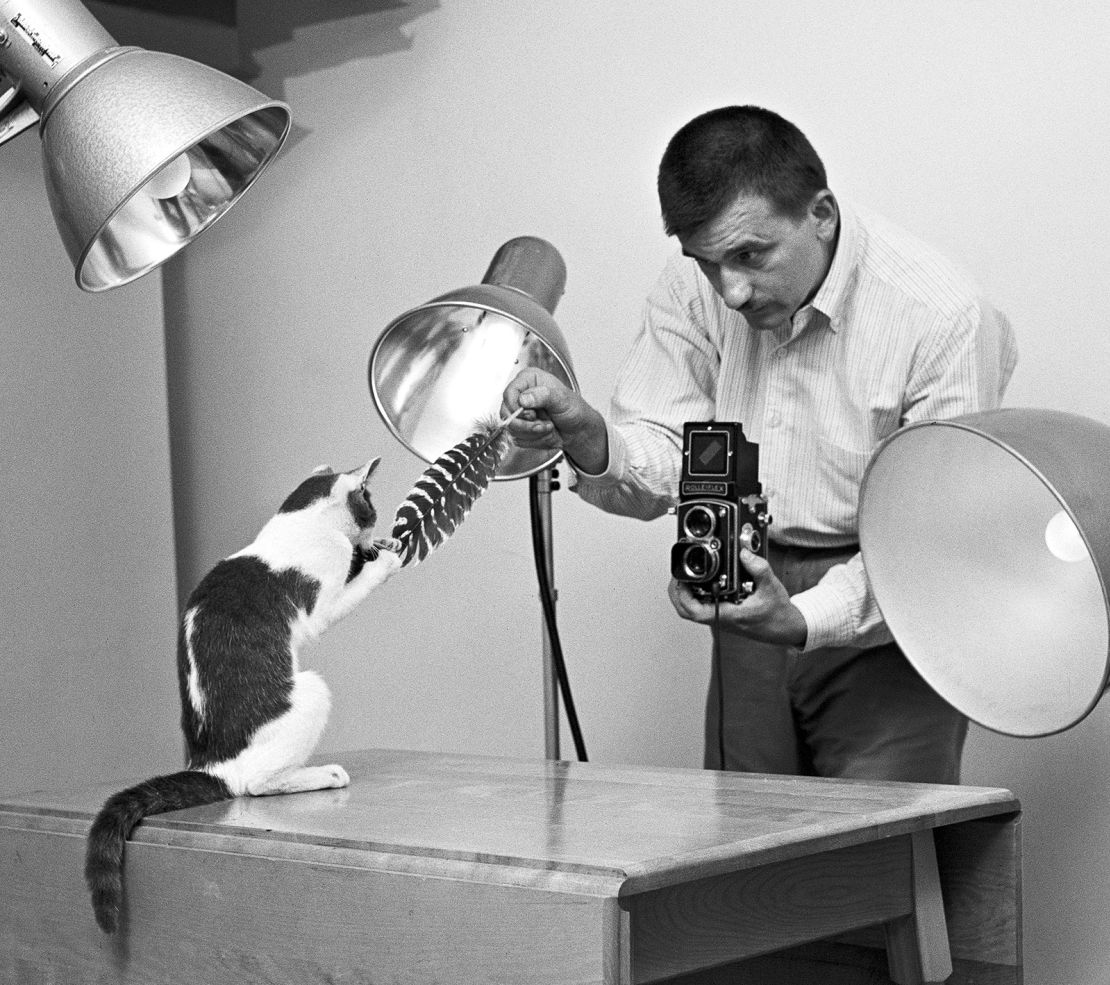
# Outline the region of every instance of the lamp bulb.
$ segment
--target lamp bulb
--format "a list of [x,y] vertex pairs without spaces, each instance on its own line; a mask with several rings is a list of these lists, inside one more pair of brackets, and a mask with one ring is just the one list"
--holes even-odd
[[146,184],[145,189],[153,198],[162,199],[174,198],[182,192],[188,184],[192,175],[191,169],[187,154],[181,154],[170,161],[151,177]]
[[1044,537],[1046,545],[1054,556],[1066,562],[1078,562],[1088,557],[1087,547],[1080,532],[1066,511],[1061,510],[1052,516],[1046,525]]

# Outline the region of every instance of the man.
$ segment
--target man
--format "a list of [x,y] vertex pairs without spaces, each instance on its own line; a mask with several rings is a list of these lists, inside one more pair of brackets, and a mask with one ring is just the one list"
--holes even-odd
[[680,244],[648,298],[643,325],[616,383],[609,421],[580,396],[537,369],[521,373],[505,390],[505,410],[525,409],[511,430],[521,446],[563,449],[574,471],[577,494],[605,510],[645,519],[661,516],[677,499],[684,421],[735,420],[760,447],[760,476],[771,513],[769,563],[745,550],[740,557],[756,586],[749,598],[715,608],[675,581],[668,592],[681,617],[714,626],[718,649],[706,709],[706,766],[750,771],[957,783],[967,722],[924,684],[892,641],[869,590],[857,544],[857,499],[866,464],[879,441],[911,421],[949,417],[998,405],[1017,360],[1012,330],[971,283],[935,252],[878,217],[844,207],[828,188],[824,166],[803,133],[778,115],[756,107],[726,107],[695,118],[672,137],[660,164],[658,187],[665,228]]

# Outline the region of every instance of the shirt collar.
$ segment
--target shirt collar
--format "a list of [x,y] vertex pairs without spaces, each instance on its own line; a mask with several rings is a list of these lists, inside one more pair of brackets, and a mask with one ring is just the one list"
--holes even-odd
[[807,307],[811,307],[824,314],[832,331],[836,332],[842,323],[845,302],[856,274],[860,236],[858,219],[852,210],[838,201],[840,219],[835,253],[829,269],[821,285]]

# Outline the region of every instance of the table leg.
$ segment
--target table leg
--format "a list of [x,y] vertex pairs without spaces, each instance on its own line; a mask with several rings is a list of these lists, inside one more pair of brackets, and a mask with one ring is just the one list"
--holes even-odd
[[944,982],[951,976],[953,969],[936,856],[933,831],[928,829],[912,833],[912,859],[913,913],[885,923],[886,945],[891,979],[899,985],[921,985]]

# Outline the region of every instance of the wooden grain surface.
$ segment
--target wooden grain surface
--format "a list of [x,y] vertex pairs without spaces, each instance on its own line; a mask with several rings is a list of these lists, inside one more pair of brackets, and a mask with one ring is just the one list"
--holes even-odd
[[125,905],[120,933],[108,938],[95,926],[81,875],[84,838],[0,828],[0,981],[21,985],[72,983],[107,985],[350,985],[386,982],[396,985],[427,985],[438,982],[570,985],[617,980],[606,970],[619,964],[618,940],[608,932],[616,903],[601,898],[355,868],[340,865],[145,844],[130,846],[127,857]]
[[[850,781],[510,759],[369,749],[335,756],[353,777],[347,790],[237,800],[148,818],[136,838],[176,836],[175,843],[229,836],[292,846],[323,846],[409,857],[414,868],[440,872],[444,862],[474,862],[559,874],[620,878],[626,894],[875,839],[877,831],[889,836],[1018,809],[1011,793],[999,789]],[[108,795],[137,777],[85,790],[0,797],[0,812],[39,813],[83,819],[91,816]]]
[[908,917],[913,907],[910,836],[897,836],[662,888],[621,899],[631,914],[631,982],[651,982],[697,969],[713,967],[746,956],[759,955],[855,928]]

